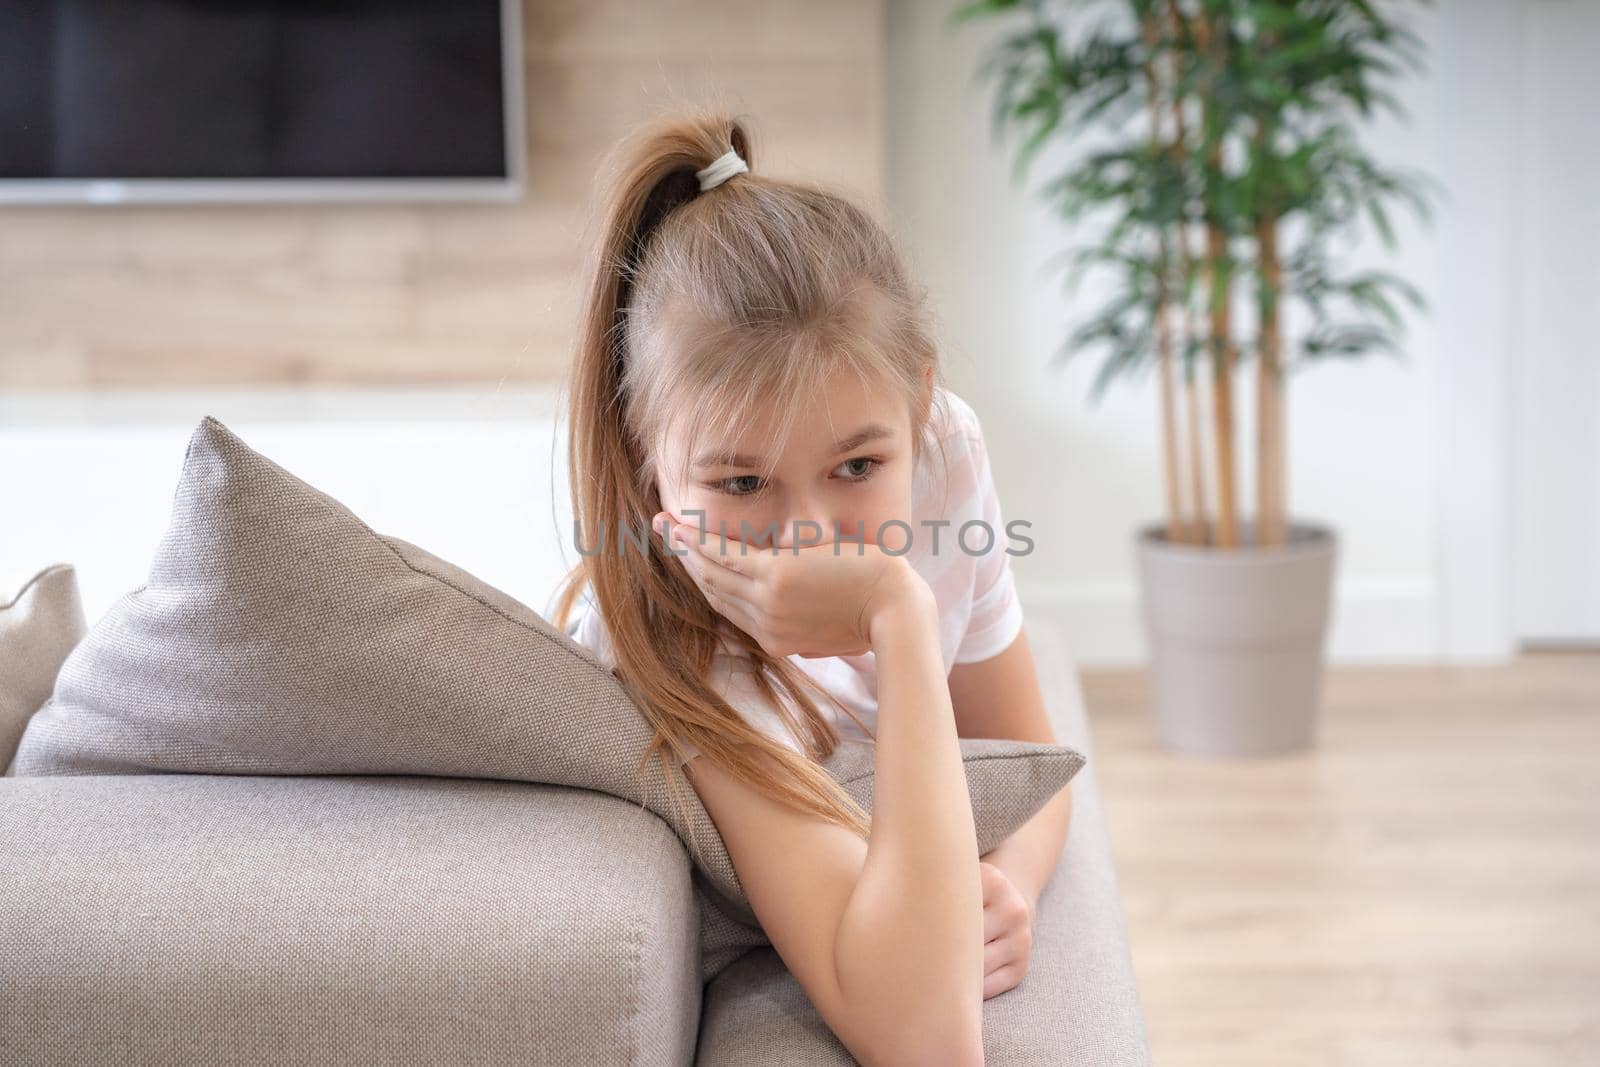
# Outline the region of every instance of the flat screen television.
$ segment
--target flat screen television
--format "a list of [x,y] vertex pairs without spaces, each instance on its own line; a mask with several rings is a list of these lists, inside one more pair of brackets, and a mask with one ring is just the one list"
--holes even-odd
[[524,178],[520,0],[0,0],[0,203],[501,199],[520,197]]

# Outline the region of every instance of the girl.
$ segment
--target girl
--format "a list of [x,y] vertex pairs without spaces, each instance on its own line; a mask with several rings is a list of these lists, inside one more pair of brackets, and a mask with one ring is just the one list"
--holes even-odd
[[[755,175],[747,127],[717,110],[694,110],[644,124],[616,148],[569,391],[571,481],[580,560],[558,595],[553,620],[610,663],[657,733],[647,756],[671,754],[713,818],[764,931],[834,1033],[861,1062],[982,1062],[981,1001],[1015,986],[1026,973],[1034,909],[1067,836],[1069,788],[1002,845],[980,859],[957,739],[964,736],[1052,741],[1006,553],[1008,542],[977,417],[943,382],[923,303],[888,236],[861,208],[816,187]],[[819,763],[844,739],[875,739],[875,812],[870,822]],[[574,627],[568,622],[577,594],[588,589],[588,608]]]

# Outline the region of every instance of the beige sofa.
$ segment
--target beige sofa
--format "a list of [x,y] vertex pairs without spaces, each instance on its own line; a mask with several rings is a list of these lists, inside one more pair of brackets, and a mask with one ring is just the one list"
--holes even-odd
[[[698,910],[689,855],[670,825],[647,810],[594,790],[523,782],[396,775],[94,774],[0,779],[0,1064],[254,1063],[823,1064],[852,1062],[771,948],[751,949],[702,987]],[[1039,905],[1030,973],[1019,986],[984,1003],[988,1064],[1147,1065],[1150,1054],[1128,950],[1081,690],[1060,633],[1032,619],[1027,623],[1058,739],[1090,757],[1073,781],[1074,816],[1067,847]],[[37,639],[22,642],[4,620],[27,604],[0,607],[0,681],[17,707],[25,675],[60,665]],[[70,648],[72,612],[35,612]]]

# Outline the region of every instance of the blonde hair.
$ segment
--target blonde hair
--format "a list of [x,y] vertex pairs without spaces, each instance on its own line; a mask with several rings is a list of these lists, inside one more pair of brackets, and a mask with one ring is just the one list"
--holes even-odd
[[[823,188],[757,174],[748,122],[713,107],[676,108],[647,120],[617,144],[607,161],[602,227],[594,241],[569,390],[569,454],[575,530],[583,556],[567,576],[554,606],[555,625],[565,627],[575,600],[586,585],[609,635],[616,675],[655,731],[639,765],[670,752],[681,761],[687,744],[777,802],[867,834],[867,815],[817,761],[832,754],[840,736],[811,698],[812,691],[861,721],[788,658],[774,656],[715,612],[649,524],[661,506],[656,479],[675,461],[656,450],[675,425],[737,426],[765,398],[806,398],[837,372],[894,386],[911,413],[914,455],[920,458],[943,398],[941,371],[926,312],[926,290],[911,283],[891,238],[864,210]],[[753,726],[707,682],[723,638],[750,655],[757,687],[807,753],[799,754]],[[702,193],[696,174],[732,148],[750,167]],[[791,402],[773,440],[787,440],[800,405]],[[622,530],[634,539],[633,550],[620,549]],[[777,698],[779,688],[790,696],[798,714]]]

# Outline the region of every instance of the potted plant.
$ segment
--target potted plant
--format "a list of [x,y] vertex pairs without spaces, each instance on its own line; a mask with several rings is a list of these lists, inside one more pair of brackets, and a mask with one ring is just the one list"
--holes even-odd
[[[1024,130],[1013,174],[1021,175],[1045,143],[1091,144],[1041,191],[1066,220],[1097,223],[1103,236],[1071,254],[1070,292],[1091,272],[1111,280],[1111,296],[1089,314],[1053,357],[1057,363],[1085,350],[1104,350],[1091,402],[1115,379],[1153,371],[1157,377],[1165,515],[1135,531],[1135,546],[1159,727],[1165,745],[1180,751],[1221,756],[1282,752],[1313,744],[1338,536],[1327,523],[1291,518],[1287,498],[1285,380],[1319,360],[1398,350],[1399,299],[1422,308],[1421,295],[1401,278],[1382,270],[1337,273],[1332,261],[1333,244],[1369,221],[1390,251],[1396,244],[1389,211],[1399,201],[1427,219],[1431,178],[1381,167],[1357,142],[1357,124],[1381,108],[1405,114],[1383,81],[1422,63],[1419,37],[1363,0],[977,0],[957,7],[952,22],[1005,17],[1017,27],[1001,39],[979,72],[997,81],[994,127]],[[1238,500],[1235,413],[1238,367],[1255,363],[1255,507],[1247,519]],[[1291,339],[1285,313],[1295,307],[1310,314]]]

